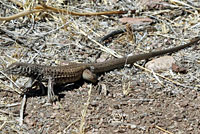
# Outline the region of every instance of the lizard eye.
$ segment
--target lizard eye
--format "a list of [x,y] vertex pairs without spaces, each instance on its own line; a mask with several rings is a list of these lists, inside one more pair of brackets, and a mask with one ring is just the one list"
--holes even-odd
[[19,69],[20,67],[21,66],[16,66],[13,68]]
[[18,70],[22,67],[18,66],[14,66],[16,67],[13,69]]

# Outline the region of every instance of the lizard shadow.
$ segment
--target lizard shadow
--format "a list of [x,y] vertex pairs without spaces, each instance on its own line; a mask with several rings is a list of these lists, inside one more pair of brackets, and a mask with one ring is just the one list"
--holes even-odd
[[[62,92],[67,91],[74,91],[72,90],[80,88],[83,85],[85,81],[82,79],[78,81],[73,83],[68,84],[54,85],[54,92],[57,97],[58,95],[59,101],[60,99],[65,97],[65,94]],[[32,97],[47,96],[47,90],[48,90],[46,86],[45,85],[43,89],[38,86],[34,87],[36,88],[31,88],[31,89],[24,92],[25,95],[26,93],[27,97],[27,98]]]
[[71,91],[72,91],[81,87],[83,86],[81,85],[83,85],[85,81],[81,79],[81,80],[78,81],[73,83],[68,84],[56,85],[54,87],[54,91],[55,95],[57,95],[60,101],[61,98],[64,98],[66,94],[62,92]]

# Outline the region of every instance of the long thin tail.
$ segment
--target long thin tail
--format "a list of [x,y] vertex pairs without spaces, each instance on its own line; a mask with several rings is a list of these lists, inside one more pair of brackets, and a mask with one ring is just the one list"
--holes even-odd
[[193,38],[189,43],[172,48],[167,49],[158,51],[154,51],[149,53],[147,53],[136,55],[115,59],[110,60],[103,62],[97,63],[93,63],[89,65],[92,66],[93,69],[91,70],[95,73],[100,73],[109,71],[114,69],[119,68],[124,66],[124,64],[131,64],[137,61],[146,59],[157,56],[169,53],[172,53],[180,50],[195,44],[196,43],[200,40],[200,39],[199,35],[198,37]]

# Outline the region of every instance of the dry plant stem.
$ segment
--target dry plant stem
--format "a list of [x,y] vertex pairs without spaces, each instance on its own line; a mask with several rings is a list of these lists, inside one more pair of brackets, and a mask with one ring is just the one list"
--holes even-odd
[[14,33],[8,30],[4,29],[3,30],[0,26],[0,31],[1,33],[5,33],[8,37],[20,44],[26,44],[14,34],[12,34]]
[[67,126],[63,131],[64,133],[68,133],[65,131],[67,130],[73,125],[79,121],[81,120],[79,119],[78,119],[74,121]]
[[164,132],[170,134],[174,134],[170,132],[156,125],[155,128],[156,128]]
[[0,109],[0,113],[3,113],[9,115],[10,113],[6,111]]
[[[19,18],[20,17],[21,17],[31,14],[39,12],[47,11],[48,10],[58,13],[67,14],[81,16],[95,16],[104,15],[119,14],[125,14],[129,11],[107,11],[103,12],[89,13],[82,13],[74,12],[62,9],[60,9],[52,7],[45,5],[46,6],[42,5],[44,6],[37,5],[39,6],[36,6],[34,10],[24,11],[18,13],[14,15],[7,17],[0,17],[0,21],[7,21]],[[134,10],[130,12],[134,13],[136,11]]]
[[84,134],[85,130],[85,127],[84,127],[86,123],[85,124],[86,120],[87,119],[85,119],[87,114],[87,110],[90,102],[92,87],[91,83],[90,86],[90,88],[88,92],[88,97],[87,102],[84,106],[84,108],[81,113],[82,113],[81,119],[80,128],[79,127],[80,134]]
[[19,123],[21,127],[23,124],[24,113],[24,109],[26,102],[26,95],[24,95],[22,102],[21,108],[20,111],[20,116]]
[[78,31],[89,39],[100,47],[101,50],[112,55],[119,58],[123,57],[118,54],[113,50],[109,48],[104,46],[95,40],[91,38],[82,30],[77,26],[79,25],[73,24],[71,25]]
[[[171,82],[174,84],[184,87],[186,87],[186,86],[178,82],[172,80],[157,73],[154,73],[154,75],[156,75]],[[153,73],[152,71],[139,65],[135,63],[134,62],[134,66],[138,67],[148,72]]]
[[[40,12],[47,10],[48,10],[58,13],[67,14],[79,16],[95,16],[104,15],[121,14],[125,14],[129,12],[129,11],[107,11],[103,12],[87,13],[81,13],[69,11],[70,10],[61,9],[49,6],[43,4],[42,6],[40,5],[36,6],[35,9],[36,10],[28,11],[23,11],[12,16],[6,17],[0,17],[0,21],[5,21],[5,20],[7,21],[15,19],[21,17],[28,15],[33,13]],[[15,3],[21,7],[22,6],[21,3],[17,3],[17,2],[13,0],[9,0],[12,1],[14,3]],[[130,12],[132,13],[132,14],[136,12],[135,10],[131,10]],[[195,7],[190,6],[188,7],[194,8],[198,10],[200,10],[199,8],[195,8]]]
[[[19,89],[21,88],[11,79],[11,78],[7,76],[4,72],[0,71],[1,75],[2,74],[7,78]],[[18,90],[14,88],[15,92],[19,94],[22,94],[22,91]]]
[[8,121],[4,121],[2,125],[0,126],[0,130],[2,130],[2,129],[5,125],[7,122]]
[[169,1],[173,4],[178,4],[184,6],[185,6],[195,9],[199,10],[199,8],[194,7],[179,0],[171,0]]
[[155,72],[152,70],[151,73],[152,71],[153,75],[158,82],[164,87],[164,85],[157,76]]
[[[49,6],[46,5],[44,6],[45,5],[41,6],[39,5],[34,8],[37,9],[49,10],[59,13],[74,15],[81,16],[94,16],[105,15],[120,14],[125,14],[129,12],[127,11],[108,11],[102,12],[88,13],[83,13],[73,12],[68,10],[56,8]],[[135,13],[135,10],[131,10],[131,13]]]
[[17,116],[18,114],[13,113],[9,111],[5,111],[0,109],[0,113],[2,113],[8,115],[13,115]]
[[0,108],[9,107],[14,107],[19,105],[22,104],[18,102],[16,103],[9,104],[3,105],[1,103]]
[[41,10],[25,10],[27,11],[23,11],[11,16],[7,17],[0,17],[0,21],[8,21],[19,18],[20,17],[21,17],[31,14],[43,11]]

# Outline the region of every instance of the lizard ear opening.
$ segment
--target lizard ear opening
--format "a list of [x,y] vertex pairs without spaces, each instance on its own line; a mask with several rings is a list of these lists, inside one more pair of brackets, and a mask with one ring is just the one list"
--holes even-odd
[[97,78],[95,74],[94,74],[89,70],[87,69],[83,71],[82,75],[83,79],[89,81],[93,83],[96,83],[97,82]]

